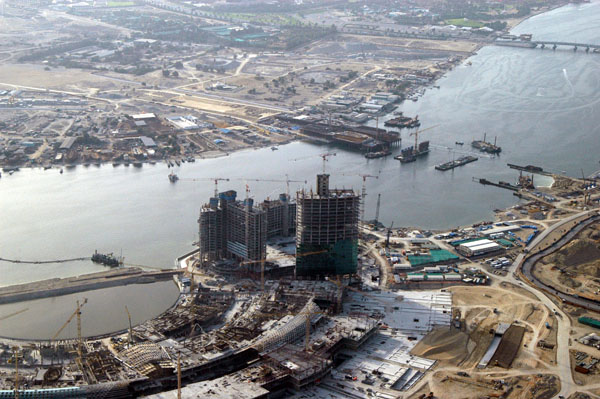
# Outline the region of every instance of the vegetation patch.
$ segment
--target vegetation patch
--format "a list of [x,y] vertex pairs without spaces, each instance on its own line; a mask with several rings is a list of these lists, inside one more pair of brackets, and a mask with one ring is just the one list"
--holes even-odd
[[447,19],[445,22],[449,25],[453,25],[461,27],[480,28],[484,26],[484,23],[483,23],[479,21],[470,20],[465,18],[455,18],[453,19]]
[[107,3],[108,7],[126,7],[133,6],[136,4],[132,1],[113,1]]

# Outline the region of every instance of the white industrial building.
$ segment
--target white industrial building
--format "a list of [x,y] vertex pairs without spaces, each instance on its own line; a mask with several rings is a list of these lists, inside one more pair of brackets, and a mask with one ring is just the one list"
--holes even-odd
[[478,256],[502,250],[504,248],[495,242],[488,239],[479,240],[460,244],[457,250],[463,255],[467,257],[471,257]]

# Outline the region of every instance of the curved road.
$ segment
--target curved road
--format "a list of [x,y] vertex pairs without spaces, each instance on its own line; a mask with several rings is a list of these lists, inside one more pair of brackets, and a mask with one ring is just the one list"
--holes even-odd
[[[557,250],[569,242],[580,232],[591,224],[600,220],[600,215],[596,215],[581,222],[560,239],[549,247],[525,259],[521,266],[522,274],[530,281],[538,287],[560,298],[565,301],[600,313],[600,302],[595,301],[580,297],[576,295],[572,295],[565,293],[545,284],[536,278],[533,274],[533,266],[543,257]],[[547,230],[554,230],[552,227]],[[539,237],[542,239],[545,237]]]

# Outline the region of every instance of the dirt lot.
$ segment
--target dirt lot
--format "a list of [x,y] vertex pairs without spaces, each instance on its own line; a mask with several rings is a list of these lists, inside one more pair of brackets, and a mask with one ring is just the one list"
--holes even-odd
[[[415,39],[380,37],[368,37],[368,42],[378,45],[418,48],[423,49],[434,49],[447,51],[466,52],[471,52],[476,51],[478,44],[473,42],[465,41],[450,41]],[[357,40],[365,40],[365,36],[345,35],[343,36]]]
[[[531,294],[515,286],[508,284],[497,287],[454,287],[449,289],[453,294],[453,305],[461,314],[461,318],[464,322],[462,331],[469,336],[468,341],[461,341],[456,338],[457,342],[465,342],[460,351],[452,354],[447,361],[450,363],[460,357],[462,358],[456,364],[463,368],[471,368],[476,366],[486,351],[493,337],[489,330],[497,328],[498,323],[511,323],[516,322],[525,327],[526,331],[521,348],[513,364],[512,369],[531,369],[542,368],[546,365],[551,365],[555,360],[555,350],[538,348],[538,341],[543,340],[551,344],[556,342],[556,333],[553,328],[556,324],[555,318],[546,307],[534,302]],[[425,354],[430,349],[434,354],[437,348],[418,348]],[[551,329],[545,327],[546,322],[550,323]],[[499,368],[489,368],[493,370],[503,370]],[[444,336],[447,341],[451,338]],[[423,340],[424,345],[429,341]]]
[[25,64],[4,64],[0,66],[0,85],[4,87],[9,84],[45,89],[49,89],[69,91],[77,93],[88,93],[95,88],[103,90],[116,89],[120,88],[121,84],[115,81],[96,75],[84,70],[59,68],[47,71],[41,66]]
[[[504,393],[508,393],[504,397],[510,399],[524,398],[533,399],[550,399],[560,390],[559,380],[553,375],[536,374],[519,376],[491,376],[471,374],[460,376],[454,372],[437,371],[432,377],[428,389],[435,393],[437,398],[450,399],[473,399],[492,396],[497,397]],[[418,398],[422,390],[413,395],[409,398]]]
[[600,369],[597,365],[591,369],[590,374],[585,374],[575,371],[575,367],[580,360],[584,363],[589,364],[593,356],[596,358],[600,357],[596,350],[590,347],[590,350],[583,352],[589,355],[582,359],[576,359],[575,354],[580,351],[570,350],[570,355],[574,382],[575,381],[580,383],[580,385],[597,384],[600,379]]
[[476,345],[469,337],[469,335],[464,332],[454,328],[449,329],[444,327],[432,330],[423,340],[422,339],[411,352],[414,355],[437,360],[439,361],[440,365],[444,366],[448,365],[457,366],[463,362],[472,351]]
[[536,276],[547,284],[557,286],[567,292],[572,292],[595,299],[600,299],[600,224],[594,224],[580,233],[576,238],[558,251],[542,259],[536,266],[534,271]]

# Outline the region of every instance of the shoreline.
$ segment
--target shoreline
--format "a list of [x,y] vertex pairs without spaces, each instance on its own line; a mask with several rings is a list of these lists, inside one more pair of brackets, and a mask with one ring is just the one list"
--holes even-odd
[[[2,172],[9,173],[18,171],[20,169],[72,169],[78,166],[88,167],[95,166],[97,167],[105,165],[113,164],[113,168],[122,166],[127,167],[141,168],[145,164],[153,164],[164,163],[168,164],[171,159],[184,160],[191,156],[194,160],[213,159],[230,156],[232,154],[251,149],[255,150],[283,145],[306,140],[305,136],[296,134],[288,141],[275,144],[267,144],[262,146],[244,147],[234,149],[230,151],[222,151],[212,150],[189,155],[176,155],[171,158],[144,160],[131,160],[127,161],[119,160],[86,161],[78,161],[67,164],[49,164],[45,165],[41,164],[31,165],[26,164],[14,165],[0,165]],[[435,86],[438,81],[443,78],[457,66],[474,56],[483,48],[489,46],[494,45],[494,41],[478,43],[474,49],[462,58],[451,67],[445,70],[434,80],[415,89],[416,92]],[[513,25],[509,22],[507,22],[508,33],[525,21],[536,16],[552,11],[556,9],[571,4],[568,1],[551,7],[547,9],[535,11],[526,16],[515,20]],[[409,101],[408,97],[398,105]],[[137,167],[136,164],[142,164]]]
[[536,16],[541,15],[548,12],[554,11],[554,10],[568,5],[571,4],[571,1],[564,1],[566,2],[552,6],[549,7],[549,8],[542,11],[539,10],[531,13],[530,14],[519,19],[519,18],[515,20],[515,24],[511,26],[510,27],[509,32],[524,22]]

